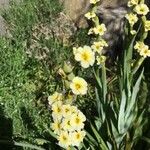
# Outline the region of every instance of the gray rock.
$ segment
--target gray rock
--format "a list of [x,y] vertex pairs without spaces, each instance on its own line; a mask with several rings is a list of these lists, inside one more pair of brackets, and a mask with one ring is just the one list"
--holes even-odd
[[[2,17],[1,15],[0,17],[0,36],[2,36],[6,34],[6,25],[5,21]],[[0,0],[0,11],[4,10],[4,9],[8,8],[9,4],[9,0]]]

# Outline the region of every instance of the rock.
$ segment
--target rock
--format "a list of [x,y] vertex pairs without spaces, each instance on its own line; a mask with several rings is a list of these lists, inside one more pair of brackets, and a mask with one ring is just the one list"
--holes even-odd
[[[7,34],[6,33],[6,25],[5,21],[2,17],[1,15],[0,17],[0,36]],[[8,8],[9,4],[9,0],[0,0],[0,10],[2,10]]]

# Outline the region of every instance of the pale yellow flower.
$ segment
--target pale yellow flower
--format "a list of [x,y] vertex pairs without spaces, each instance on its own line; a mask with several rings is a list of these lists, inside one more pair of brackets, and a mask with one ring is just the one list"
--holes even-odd
[[68,103],[68,105],[63,105],[62,107],[63,115],[64,117],[68,117],[71,116],[72,112],[71,107]]
[[132,0],[128,1],[128,7],[130,7],[138,4],[139,0]]
[[149,11],[149,9],[147,5],[145,4],[140,4],[136,6],[135,5],[134,11],[139,15],[147,15],[147,14]]
[[77,107],[75,106],[71,106],[71,109],[72,113],[78,113],[79,111]]
[[146,57],[150,57],[150,51],[148,45],[145,45],[143,42],[139,41],[137,43],[136,41],[136,45],[135,43],[134,49],[136,49],[139,54],[143,57],[146,58]]
[[80,143],[83,142],[84,136],[85,138],[86,132],[84,131],[76,131],[72,133],[71,132],[72,141],[72,145],[75,146],[79,147]]
[[85,17],[90,20],[91,19],[95,17],[96,17],[96,16],[95,12],[89,12],[85,14]]
[[97,59],[97,65],[99,65],[105,62],[106,60],[106,56],[100,55],[102,56],[97,56],[96,61]]
[[58,101],[62,101],[63,97],[64,96],[60,93],[56,92],[54,92],[54,94],[48,97],[48,101],[49,105],[53,105],[52,104]]
[[150,20],[146,20],[144,23],[144,27],[146,32],[149,31],[150,31]]
[[58,139],[59,142],[58,143],[61,147],[66,148],[68,148],[69,147],[71,142],[70,141],[71,137],[70,137],[68,132],[64,131],[63,131],[59,134]]
[[143,43],[145,42],[137,41],[134,47],[135,50],[136,48],[137,52],[139,52],[143,49],[148,49],[148,46]]
[[94,33],[93,29],[95,28],[91,28],[90,30],[89,28],[88,35],[90,35]]
[[150,57],[150,50],[147,48],[143,49],[138,53],[143,57],[146,58],[146,57]]
[[98,33],[100,36],[104,35],[105,31],[106,31],[106,27],[105,24],[102,24],[98,25],[98,26],[93,28],[93,32],[97,35]]
[[63,130],[68,131],[73,131],[74,130],[71,125],[70,122],[70,118],[64,118],[62,122],[62,124]]
[[91,47],[94,51],[99,53],[100,55],[102,52],[103,48],[108,46],[108,45],[105,40],[101,39],[103,40],[101,40],[98,42],[94,42],[92,46]]
[[74,116],[73,114],[70,120],[70,124],[74,130],[80,130],[84,128],[84,126],[85,116],[81,116],[81,115],[74,114]]
[[80,111],[76,114],[83,120],[81,121],[85,122],[86,120],[86,118],[84,114]]
[[53,129],[55,134],[59,134],[61,130],[61,122],[60,121],[56,119],[55,121],[54,119],[54,123],[51,124],[52,131]]
[[87,92],[87,83],[84,79],[79,77],[74,77],[76,78],[73,78],[71,85],[70,83],[70,88],[71,88],[73,93],[77,95],[82,94],[80,95],[85,95]]
[[92,4],[95,4],[101,0],[90,0],[91,5]]
[[127,15],[125,16],[127,20],[128,20],[130,25],[133,26],[138,20],[138,18],[136,14],[130,13],[129,14],[125,14]]
[[89,46],[84,46],[83,49],[78,50],[78,51],[75,55],[75,60],[80,62],[82,67],[84,68],[88,68],[89,66],[93,66],[93,65],[95,61],[95,54]]
[[81,47],[75,48],[77,47],[73,47],[73,54],[75,55],[81,51],[84,49]]
[[52,105],[52,112],[53,110],[52,114],[54,121],[56,119],[60,120],[62,117],[63,113],[62,106],[62,102],[60,101],[56,102]]

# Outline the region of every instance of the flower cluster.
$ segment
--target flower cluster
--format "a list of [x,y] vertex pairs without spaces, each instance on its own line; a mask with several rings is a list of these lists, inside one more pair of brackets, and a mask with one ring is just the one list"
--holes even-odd
[[69,104],[63,104],[63,97],[61,93],[55,92],[51,97],[50,95],[48,99],[52,110],[52,114],[53,120],[54,121],[51,125],[52,130],[53,130],[56,135],[58,140],[58,144],[62,147],[68,149],[69,147],[76,146],[78,147],[83,140],[86,134],[87,133],[83,130],[84,126],[84,122],[86,121],[86,117],[84,115],[76,106],[72,106]]
[[[142,40],[146,39],[144,38],[146,32],[150,31],[150,20],[147,20],[146,17],[147,13],[148,15],[149,9],[148,7],[145,3],[144,5],[144,1],[136,0],[131,0],[128,2],[128,6],[132,8],[133,12],[133,13],[131,12],[125,16],[129,23],[131,28],[130,33],[132,34],[136,34],[137,32],[137,31],[133,29],[135,24],[137,23],[140,18],[141,20],[139,21],[142,21],[143,27],[145,33],[142,35],[143,37],[141,40]],[[139,54],[139,55],[143,57],[143,58],[150,57],[150,51],[148,45],[145,45],[143,41],[137,41],[134,47],[134,48]]]
[[[103,48],[108,46],[108,45],[105,40],[101,38],[99,41],[93,42],[93,43],[90,48],[90,46],[79,47],[79,48],[74,47],[73,50],[74,57],[76,61],[80,62],[80,63],[83,68],[87,68],[94,65],[95,61],[95,57],[96,55],[96,58],[102,58],[106,57],[102,55],[103,53]],[[99,61],[102,59],[96,59],[99,62],[96,64],[100,64],[99,65],[105,62],[104,60],[107,60],[105,59],[102,60],[104,61]]]
[[[136,34],[136,30],[132,29],[135,27],[133,27],[138,20],[139,19],[138,16],[141,17],[146,16],[148,14],[149,10],[148,6],[141,1],[139,0],[130,0],[128,3],[128,7],[131,7],[133,9],[133,13],[130,13],[125,16],[129,23],[131,27],[131,29],[130,33],[132,34]],[[146,19],[143,19],[142,17],[142,19],[144,26],[145,32],[146,32],[150,31],[150,21]]]
[[[95,11],[96,13],[96,4],[101,0],[90,0],[90,3],[94,5],[95,5],[93,9],[89,12],[86,13],[85,16],[88,20],[92,20],[94,22],[95,26],[90,29],[88,33],[88,35],[92,34],[96,36],[98,36],[98,41],[94,41],[91,46],[87,46],[79,47],[78,48],[74,47],[73,50],[74,57],[76,61],[80,62],[80,64],[83,68],[87,68],[94,65],[96,59],[97,63],[97,65],[100,65],[105,62],[106,58],[107,57],[103,56],[103,51],[104,47],[108,47],[108,45],[104,39],[102,37],[105,33],[107,29],[106,28],[105,24],[100,24],[99,21],[98,16],[97,18]],[[80,92],[75,92],[73,89],[73,93],[79,93],[81,94]],[[83,92],[82,94],[83,95]]]
[[143,42],[139,41],[137,42],[136,43],[134,47],[134,49],[136,49],[139,54],[143,57],[146,58],[146,57],[150,57],[150,50],[147,44],[146,46]]

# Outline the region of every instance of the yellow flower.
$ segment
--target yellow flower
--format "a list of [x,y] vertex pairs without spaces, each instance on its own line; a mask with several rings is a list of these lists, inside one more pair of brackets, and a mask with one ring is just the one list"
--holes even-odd
[[63,97],[64,96],[60,93],[56,92],[54,92],[54,94],[48,97],[48,98],[49,105],[51,105],[56,102],[58,101],[62,101]]
[[81,47],[75,48],[77,47],[73,47],[73,54],[75,55],[81,51],[84,49]]
[[144,27],[146,32],[149,31],[150,31],[150,20],[146,20],[144,23]]
[[52,131],[53,129],[55,134],[59,134],[61,130],[61,122],[60,121],[56,119],[54,122],[54,123],[51,124]]
[[75,60],[80,62],[82,67],[84,68],[88,68],[89,66],[93,66],[93,65],[95,61],[95,54],[89,46],[84,46],[82,49],[81,47],[79,51],[79,48],[78,51],[75,55]]
[[130,7],[138,4],[139,0],[130,0],[128,3],[128,7]]
[[62,106],[63,116],[66,117],[71,116],[72,112],[71,110],[71,106],[68,104],[69,105],[64,105]]
[[94,12],[89,12],[85,14],[85,16],[87,19],[91,19],[97,16],[96,15]]
[[58,139],[59,142],[58,143],[61,147],[66,148],[70,146],[70,138],[72,137],[70,137],[68,132],[64,131],[63,131],[59,134]]
[[105,62],[106,60],[106,56],[97,56],[96,61],[97,59],[97,65],[99,65]]
[[62,102],[60,101],[56,102],[52,105],[52,112],[53,110],[52,114],[54,121],[56,119],[60,120],[62,117],[63,112],[62,109]]
[[72,133],[71,132],[72,142],[71,144],[74,146],[80,147],[79,146],[82,141],[83,143],[84,136],[85,138],[86,132],[84,131],[76,131]]
[[105,31],[106,31],[106,27],[105,24],[101,24],[97,26],[98,27],[93,28],[93,32],[97,35],[98,33],[100,36],[104,35]]
[[90,35],[94,33],[93,29],[95,28],[91,28],[90,30],[89,28],[88,35]]
[[87,92],[87,82],[82,78],[78,77],[74,77],[71,84],[70,83],[70,88],[71,88],[73,93],[77,95],[82,94],[80,95],[85,95]]
[[76,114],[81,118],[81,119],[84,123],[86,120],[86,118],[84,114],[80,111]]
[[136,49],[139,54],[143,57],[146,58],[146,57],[150,57],[150,51],[148,45],[145,45],[143,42],[139,41],[137,43],[136,41],[136,45],[135,43],[134,49]]
[[135,50],[136,48],[137,52],[139,52],[143,49],[148,49],[148,46],[143,43],[144,42],[138,41],[137,41],[134,47]]
[[70,118],[64,118],[62,122],[62,124],[63,130],[68,131],[73,131],[74,130],[71,125],[70,122]]
[[107,47],[108,45],[105,40],[101,39],[103,40],[101,40],[98,42],[94,42],[92,46],[91,47],[94,51],[99,53],[100,55],[102,53],[103,47]]
[[147,15],[147,14],[149,11],[149,9],[146,4],[140,4],[136,6],[135,7],[134,11],[139,15]]
[[150,57],[150,50],[147,48],[143,49],[138,53],[143,57],[146,58],[146,57]]
[[71,109],[72,113],[78,113],[79,110],[78,110],[76,106],[71,106]]
[[138,20],[138,18],[136,14],[130,13],[131,14],[126,14],[126,16],[125,16],[127,20],[128,20],[130,25],[133,26]]
[[101,0],[90,0],[91,5],[92,4],[95,4]]
[[84,123],[83,123],[85,120],[86,119],[84,115],[79,115],[76,114],[72,115],[72,116],[70,120],[70,124],[74,130],[80,130],[84,128]]

